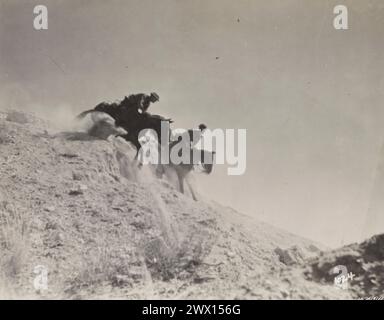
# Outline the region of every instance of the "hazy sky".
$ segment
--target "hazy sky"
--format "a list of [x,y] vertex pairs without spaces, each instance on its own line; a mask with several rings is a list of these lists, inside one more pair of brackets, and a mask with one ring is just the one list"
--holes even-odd
[[[157,91],[161,101],[150,108],[152,112],[173,117],[176,127],[194,127],[202,122],[213,128],[247,128],[247,170],[244,176],[228,177],[224,166],[217,167],[211,177],[200,177],[200,190],[212,198],[289,230],[332,246],[357,240],[366,234],[367,216],[380,149],[384,135],[382,100],[384,93],[383,71],[384,67],[383,50],[384,4],[382,0],[367,1],[285,0],[184,0],[130,0],[126,1],[78,0],[27,1],[15,0],[0,0],[0,107],[32,108],[38,106],[52,113],[67,114],[92,107],[101,101],[120,99],[128,93]],[[49,29],[42,31],[33,30],[33,6],[45,3],[49,13]],[[338,31],[333,28],[333,7],[338,4],[347,5],[349,12],[349,30]]]

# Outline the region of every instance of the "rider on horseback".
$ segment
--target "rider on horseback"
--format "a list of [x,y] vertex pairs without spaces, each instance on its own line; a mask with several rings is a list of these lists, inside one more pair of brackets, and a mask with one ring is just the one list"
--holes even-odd
[[147,111],[151,103],[159,102],[159,95],[153,92],[149,95],[143,93],[133,94],[125,97],[121,102],[117,102],[111,103],[103,102],[99,104],[92,110],[86,111],[79,115],[81,117],[85,116],[87,113],[95,111],[103,112],[108,114],[114,118],[117,126],[123,126],[127,125],[132,126],[131,120],[136,118],[141,115],[148,115]]
[[146,113],[151,103],[155,103],[155,102],[159,101],[159,96],[157,93],[153,92],[149,95],[143,93],[137,94],[133,94],[127,97],[127,95],[121,103],[120,106],[123,108],[129,109],[133,109],[137,110],[140,114],[145,113]]
[[177,142],[181,142],[182,143],[188,147],[188,149],[193,148],[200,140],[204,132],[207,128],[208,127],[204,124],[200,124],[197,129],[182,130],[180,133],[177,129],[173,131],[173,140]]
[[204,132],[207,128],[208,127],[204,124],[200,124],[198,128],[199,129],[189,129],[188,132],[190,138],[191,148],[193,148],[200,140]]

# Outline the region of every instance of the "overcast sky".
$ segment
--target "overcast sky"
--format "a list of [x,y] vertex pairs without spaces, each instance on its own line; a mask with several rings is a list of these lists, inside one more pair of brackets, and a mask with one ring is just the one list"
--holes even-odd
[[[384,61],[383,57],[384,1],[268,0],[161,0],[102,1],[70,0],[39,1],[0,0],[0,107],[29,108],[38,107],[61,115],[90,108],[102,101],[120,99],[130,93],[156,91],[160,96],[160,102],[152,106],[149,111],[172,117],[176,127],[194,127],[203,122],[212,128],[247,128],[247,170],[245,176],[227,177],[225,166],[216,167],[212,176],[200,178],[200,191],[220,202],[294,232],[332,246],[358,240],[369,233],[367,220],[380,149],[384,137],[383,82]],[[49,29],[42,31],[33,30],[33,6],[44,3],[49,9]],[[337,4],[345,4],[349,11],[349,30],[338,31],[333,28],[333,7]]]

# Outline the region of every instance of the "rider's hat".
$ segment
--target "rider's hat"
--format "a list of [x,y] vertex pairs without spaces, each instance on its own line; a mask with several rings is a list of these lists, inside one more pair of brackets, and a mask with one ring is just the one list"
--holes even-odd
[[153,92],[150,94],[150,97],[155,101],[159,101],[159,95],[157,93]]
[[199,127],[200,130],[202,131],[208,128],[207,127],[205,124],[200,124]]

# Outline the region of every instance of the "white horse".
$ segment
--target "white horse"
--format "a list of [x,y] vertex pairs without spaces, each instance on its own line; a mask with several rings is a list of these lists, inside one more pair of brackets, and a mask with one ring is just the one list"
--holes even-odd
[[[172,163],[171,158],[168,165],[161,163],[161,148],[156,137],[149,130],[140,136],[139,140],[141,145],[138,155],[138,161],[142,164],[151,164],[156,166],[156,175],[160,178],[166,173],[167,169],[172,169],[176,173],[178,181],[178,188],[181,193],[184,193],[184,181],[185,181],[191,193],[193,199],[197,201],[197,197],[189,179],[191,172],[199,168],[199,172],[210,174],[212,171],[215,152],[208,151],[195,148],[189,148],[190,156],[190,161],[177,164]],[[178,142],[178,140],[170,144],[169,149],[171,155],[172,148],[175,147]],[[198,155],[199,160],[195,163],[191,160]]]

